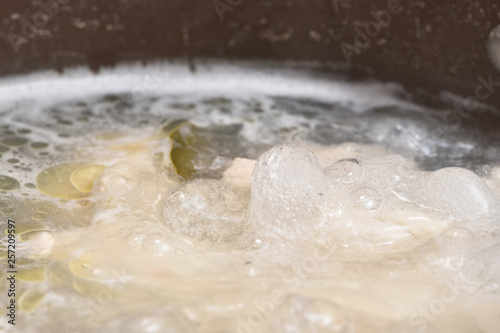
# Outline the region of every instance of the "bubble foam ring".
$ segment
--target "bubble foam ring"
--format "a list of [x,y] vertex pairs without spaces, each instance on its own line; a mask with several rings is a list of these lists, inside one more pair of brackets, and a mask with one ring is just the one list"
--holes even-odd
[[322,211],[326,201],[325,196],[327,188],[323,171],[315,156],[311,151],[304,147],[292,144],[277,145],[262,155],[258,160],[252,174],[251,208],[251,220],[252,228],[259,230],[267,230],[277,236],[290,240],[305,240],[313,237],[320,227]]
[[454,221],[458,225],[462,225],[474,231],[491,231],[498,228],[491,224],[491,219],[497,218],[500,211],[500,201],[482,179],[471,171],[461,168],[453,167],[451,168],[446,168],[431,172],[425,174],[418,179],[412,187],[411,198],[417,203],[423,207],[431,209],[444,214]]
[[200,179],[182,185],[175,189],[166,200],[162,212],[163,222],[175,233],[193,238],[199,241],[206,239],[219,243],[233,240],[243,232],[245,218],[246,216],[245,211],[248,201],[248,194],[223,182],[215,180],[206,180]]

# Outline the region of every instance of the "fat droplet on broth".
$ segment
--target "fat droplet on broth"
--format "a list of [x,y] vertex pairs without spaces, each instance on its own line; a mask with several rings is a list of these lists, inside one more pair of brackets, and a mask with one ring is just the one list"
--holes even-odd
[[19,298],[19,309],[24,312],[30,312],[36,309],[38,306],[42,301],[46,293],[38,289],[29,289],[24,292],[23,292]]
[[20,184],[19,181],[11,177],[3,175],[0,175],[0,191],[14,191],[19,189],[20,188]]
[[28,140],[22,137],[17,137],[13,136],[15,137],[7,137],[1,140],[0,143],[8,147],[19,147],[25,145],[28,141]]
[[71,173],[70,178],[71,182],[75,188],[82,192],[88,193],[93,189],[94,183],[98,176],[105,170],[105,166],[96,164],[91,164],[89,165],[83,165],[77,168]]
[[37,150],[46,148],[50,145],[48,143],[42,142],[32,142],[30,145],[31,148]]
[[53,166],[41,172],[37,177],[36,184],[39,191],[47,195],[58,198],[69,199],[81,199],[86,198],[93,187],[95,179],[104,171],[105,167],[100,165],[85,163],[65,163]]

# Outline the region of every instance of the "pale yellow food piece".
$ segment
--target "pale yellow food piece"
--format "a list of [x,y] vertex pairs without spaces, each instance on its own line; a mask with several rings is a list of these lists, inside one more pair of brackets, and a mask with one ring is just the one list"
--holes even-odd
[[256,162],[257,161],[249,159],[241,158],[235,158],[232,162],[228,169],[223,173],[223,179],[227,182],[237,187],[242,188],[251,189],[251,175]]

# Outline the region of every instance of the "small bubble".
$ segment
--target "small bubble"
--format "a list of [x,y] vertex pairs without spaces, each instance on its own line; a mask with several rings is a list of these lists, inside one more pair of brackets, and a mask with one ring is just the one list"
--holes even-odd
[[353,158],[343,159],[338,161],[324,170],[325,175],[331,179],[337,182],[344,183],[352,183],[359,182],[363,177],[364,172],[363,167],[358,160]]
[[143,242],[143,248],[145,252],[153,256],[162,256],[171,250],[169,239],[167,236],[157,233],[159,234],[152,234],[146,237]]
[[351,193],[351,197],[356,205],[365,209],[370,210],[376,210],[381,206],[383,201],[382,196],[379,191],[374,188],[370,187],[363,187],[357,189]]
[[257,248],[261,248],[263,244],[262,240],[258,239],[255,239],[253,246],[253,247],[259,249]]

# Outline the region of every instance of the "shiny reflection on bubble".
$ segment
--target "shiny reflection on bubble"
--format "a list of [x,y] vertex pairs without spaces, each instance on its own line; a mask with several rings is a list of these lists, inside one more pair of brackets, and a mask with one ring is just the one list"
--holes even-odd
[[325,168],[324,172],[327,177],[337,182],[344,183],[355,183],[360,181],[363,177],[364,169],[357,159],[353,158],[343,159],[338,161],[329,167]]
[[492,29],[489,35],[487,44],[488,54],[491,62],[497,70],[498,71],[500,72],[500,25],[497,25],[496,27]]
[[367,187],[362,187],[355,190],[351,193],[351,198],[356,206],[368,210],[376,210],[381,206],[383,202],[383,198],[379,191],[372,187],[366,186]]
[[170,243],[170,239],[165,235],[158,233],[152,234],[147,236],[143,241],[143,250],[154,257],[160,257],[168,253],[171,249]]

